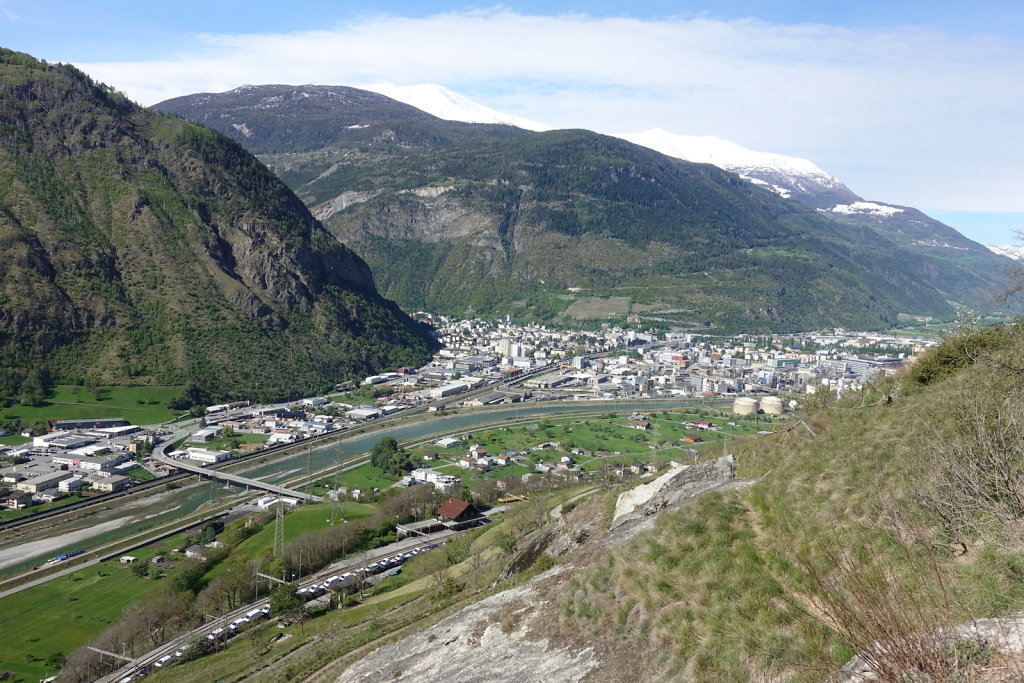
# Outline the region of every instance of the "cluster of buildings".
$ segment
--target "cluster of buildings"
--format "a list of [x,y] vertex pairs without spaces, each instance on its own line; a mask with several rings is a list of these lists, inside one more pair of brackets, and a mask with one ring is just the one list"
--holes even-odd
[[123,474],[137,466],[135,458],[152,440],[152,435],[122,419],[56,421],[53,431],[33,437],[32,442],[18,447],[0,447],[0,456],[12,464],[0,469],[0,507],[20,509],[34,505],[53,502],[84,488],[101,492],[119,491],[130,486],[133,480]]
[[652,332],[640,332],[605,324],[598,330],[565,330],[545,325],[533,324],[521,325],[510,321],[508,317],[492,321],[479,319],[458,319],[419,313],[418,316],[426,316],[434,327],[448,357],[456,360],[478,353],[496,356],[501,366],[526,369],[579,355],[604,352],[654,341],[657,336]]
[[[351,405],[316,396],[285,404],[253,407],[246,401],[208,407],[205,426],[188,439],[195,445],[175,454],[207,465],[230,458],[230,453],[201,446],[230,432],[266,435],[266,442],[246,446],[255,449],[294,442],[348,428],[425,403],[437,407],[469,407],[534,400],[595,400],[694,397],[714,398],[733,397],[736,414],[781,413],[795,397],[827,390],[842,394],[912,361],[936,342],[843,330],[783,336],[745,335],[717,336],[629,330],[605,324],[598,330],[565,330],[538,324],[519,325],[508,320],[457,319],[420,313],[417,317],[431,321],[444,347],[427,366],[369,376],[361,384],[377,387],[382,397]],[[32,443],[14,448],[0,446],[0,457],[14,464],[0,470],[0,506],[19,507],[51,501],[87,485],[94,490],[117,490],[132,483],[122,474],[136,465],[132,458],[153,442],[156,436],[120,419],[57,420],[50,433],[34,437]],[[472,450],[456,462],[463,468],[487,469],[516,463],[515,454],[490,455]],[[410,483],[429,483],[444,491],[454,489],[459,479],[423,468],[410,475]],[[565,463],[542,466],[566,469]]]
[[[596,399],[702,397],[710,398],[751,394],[781,393],[812,394],[824,388],[840,393],[858,390],[867,382],[895,371],[935,343],[923,340],[911,340],[860,333],[833,332],[829,334],[812,334],[781,338],[744,335],[716,338],[687,334],[667,334],[662,340],[627,338],[628,349],[621,354],[590,357],[593,347],[580,348],[583,353],[552,363],[548,354],[545,365],[520,384],[526,399]],[[494,355],[490,357],[498,372],[508,372],[507,368]],[[769,401],[764,412],[776,412],[774,403]],[[477,402],[485,401],[487,397],[476,397]],[[473,359],[483,355],[477,350]]]
[[[825,388],[841,393],[859,389],[862,385],[911,361],[936,342],[837,329],[821,332],[781,336],[745,335],[718,337],[691,334],[643,332],[605,325],[597,331],[563,330],[543,325],[518,325],[507,320],[462,320],[420,313],[432,323],[445,346],[426,367],[367,378],[367,382],[390,383],[401,390],[406,401],[452,399],[451,406],[478,406],[527,400],[704,397],[793,392],[807,394]],[[459,395],[486,385],[495,385],[494,389],[460,401]],[[507,380],[527,378],[512,389],[507,386]]]
[[382,416],[389,415],[409,407],[409,403],[390,401],[382,405],[368,403],[356,405],[337,402],[324,397],[312,397],[288,404],[264,406],[252,406],[207,416],[207,427],[194,433],[188,440],[193,443],[205,443],[220,438],[227,429],[231,433],[265,435],[265,447],[296,442],[309,438],[347,429]]

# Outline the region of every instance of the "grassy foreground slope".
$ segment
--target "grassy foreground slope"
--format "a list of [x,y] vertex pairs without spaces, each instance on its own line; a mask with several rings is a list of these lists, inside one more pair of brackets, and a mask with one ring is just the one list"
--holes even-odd
[[937,676],[986,677],[990,652],[973,660],[906,644],[908,637],[940,626],[1019,611],[1024,603],[1024,564],[1021,560],[1019,491],[1024,467],[1024,437],[1019,418],[1024,392],[1019,373],[1024,331],[1017,327],[989,330],[949,341],[905,377],[851,400],[819,408],[787,432],[738,446],[739,475],[764,479],[744,492],[706,497],[694,506],[661,516],[655,529],[581,573],[561,607],[565,628],[581,627],[659,651],[661,661],[648,676],[681,675],[694,680],[822,680],[860,649],[878,639],[899,642],[889,662],[895,675],[918,669]]

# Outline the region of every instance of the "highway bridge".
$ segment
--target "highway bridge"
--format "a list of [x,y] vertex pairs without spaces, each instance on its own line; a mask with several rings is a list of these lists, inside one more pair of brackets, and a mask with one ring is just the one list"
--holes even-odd
[[280,495],[288,496],[311,502],[324,502],[322,497],[313,495],[257,480],[218,470],[204,468],[199,465],[190,463],[183,459],[174,459],[154,453],[154,458],[169,466],[210,478],[233,484],[264,490]]

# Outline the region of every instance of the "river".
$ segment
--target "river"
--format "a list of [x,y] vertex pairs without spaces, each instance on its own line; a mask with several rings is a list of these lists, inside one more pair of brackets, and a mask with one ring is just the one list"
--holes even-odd
[[[178,489],[168,490],[72,520],[26,534],[15,539],[0,540],[0,576],[10,575],[39,564],[59,553],[81,548],[88,550],[158,525],[172,522],[201,508],[240,493],[239,488],[227,488],[222,484],[208,481]],[[338,440],[308,449],[300,448],[244,470],[244,476],[278,484],[307,471],[313,472],[338,464],[368,451],[383,437],[390,436],[401,442],[415,441],[433,435],[460,434],[476,428],[497,423],[527,420],[547,415],[589,412],[617,412],[702,406],[703,402],[691,400],[649,402],[581,402],[577,404],[526,403],[515,407],[436,416]]]

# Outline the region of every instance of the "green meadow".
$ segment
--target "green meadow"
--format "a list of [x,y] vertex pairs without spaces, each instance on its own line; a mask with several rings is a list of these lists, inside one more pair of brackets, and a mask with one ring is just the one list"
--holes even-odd
[[166,422],[180,415],[180,411],[169,411],[166,404],[181,393],[183,386],[104,386],[92,391],[83,385],[58,385],[49,390],[44,405],[38,407],[17,405],[3,409],[0,414],[5,421],[18,420],[24,425],[47,423],[54,420],[92,418],[111,418],[122,417],[132,424],[153,424]]

